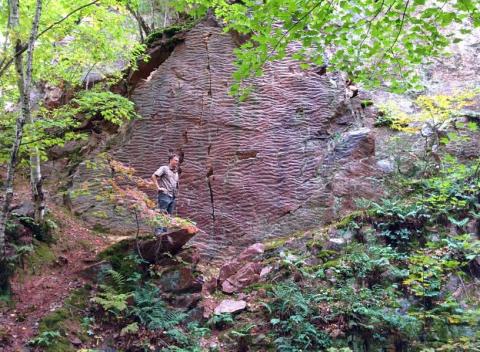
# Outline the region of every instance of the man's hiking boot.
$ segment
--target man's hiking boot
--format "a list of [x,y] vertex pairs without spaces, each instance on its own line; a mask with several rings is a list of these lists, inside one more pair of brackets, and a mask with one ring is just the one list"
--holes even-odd
[[165,227],[158,227],[160,228],[156,228],[154,234],[156,236],[160,236],[165,233],[167,232],[167,228]]

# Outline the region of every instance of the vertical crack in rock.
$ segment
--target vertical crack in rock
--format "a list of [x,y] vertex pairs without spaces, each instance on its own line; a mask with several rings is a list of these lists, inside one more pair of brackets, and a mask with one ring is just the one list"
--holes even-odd
[[208,32],[205,38],[205,45],[207,57],[207,68],[208,74],[209,86],[208,90],[207,95],[212,98],[212,80],[210,59],[209,44],[209,40],[212,35],[212,33],[210,32]]
[[206,174],[207,179],[207,183],[209,191],[210,197],[210,201],[212,210],[211,214],[213,226],[212,227],[212,235],[214,235],[215,229],[215,210],[214,199],[213,190],[211,182],[211,178],[213,175],[213,168],[214,167],[210,166],[207,172],[207,176]]
[[149,60],[141,60],[138,64],[138,68],[135,70],[129,73],[128,79],[129,91],[129,95],[135,89],[138,84],[144,80],[147,80],[151,75],[154,72],[170,57],[174,50],[177,44],[184,40],[180,38],[173,38],[168,41],[163,41],[158,43],[158,45],[148,50]]

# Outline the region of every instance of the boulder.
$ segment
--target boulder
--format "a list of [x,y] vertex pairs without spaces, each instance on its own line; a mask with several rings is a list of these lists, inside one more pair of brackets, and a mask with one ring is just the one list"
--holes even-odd
[[237,292],[251,284],[258,282],[260,278],[260,274],[262,269],[262,265],[258,263],[247,263],[237,272],[233,275],[227,278],[222,284],[222,291],[226,293],[232,293]]
[[257,260],[259,255],[264,252],[264,245],[260,243],[256,243],[243,250],[239,255],[239,256],[225,263],[220,270],[218,280],[221,285],[222,291],[226,293],[232,293],[241,291],[244,288],[249,285],[259,281],[262,269],[262,265]]
[[163,254],[167,253],[174,255],[178,253],[188,241],[189,241],[198,233],[198,229],[193,226],[188,226],[184,228],[175,229],[161,235],[137,240],[133,239],[129,239],[122,241],[126,245],[127,249],[139,251],[143,259],[151,263],[155,263],[164,258]]
[[18,204],[12,204],[11,207],[11,213],[22,217],[28,217],[33,218],[34,214],[34,206],[32,202],[28,201],[27,202],[23,202]]
[[206,319],[208,319],[214,312],[218,304],[218,303],[214,298],[210,297],[204,297],[201,302],[201,307],[203,310],[203,317]]
[[241,300],[234,300],[226,299],[228,300],[223,300],[215,309],[213,314],[234,313],[241,311],[245,309],[247,304],[245,301]]
[[113,269],[111,263],[105,260],[103,260],[89,265],[82,269],[79,273],[79,275],[83,278],[87,280],[91,280],[95,282],[99,282],[103,279],[107,272]]
[[238,258],[239,261],[249,261],[255,259],[258,255],[263,254],[265,249],[265,245],[262,243],[256,243],[248,247],[243,251],[240,254]]
[[232,260],[228,261],[221,267],[219,275],[219,281],[222,282],[226,280],[229,277],[235,274],[246,262],[254,260],[257,256],[263,253],[265,248],[264,244],[260,243],[255,243],[244,250],[240,253],[238,257],[232,259]]
[[188,266],[182,267],[175,267],[170,270],[166,272],[162,273],[161,277],[156,281],[161,290],[165,292],[172,292],[176,293],[185,292],[200,292],[202,288],[203,281],[200,277],[196,277],[192,268]]
[[[381,192],[374,185],[374,176],[379,174],[375,164],[374,140],[368,127],[374,119],[369,106],[360,104],[366,99],[352,86],[348,97],[345,93],[348,85],[344,74],[301,69],[296,61],[287,58],[265,66],[264,75],[251,81],[253,88],[251,94],[241,103],[229,94],[237,45],[234,37],[212,21],[203,21],[182,35],[182,40],[162,55],[152,57],[150,72],[142,72],[142,79],[135,81],[131,96],[143,118],[130,122],[109,150],[110,157],[132,167],[140,178],[148,179],[157,168],[164,163],[170,149],[182,151],[185,155],[180,179],[181,189],[177,202],[178,214],[194,220],[209,236],[198,236],[195,240],[205,255],[218,259],[228,258],[252,243],[261,242],[267,237],[281,236],[331,221],[337,210],[346,213],[354,206],[353,199],[359,197],[380,196]],[[87,179],[89,173],[79,174],[73,181],[73,188]],[[150,186],[142,188],[154,200],[155,189]],[[293,43],[287,50],[292,53],[298,49]],[[115,229],[121,230],[121,222],[111,224]],[[338,147],[332,148],[337,140],[342,140]]]
[[195,293],[181,294],[175,293],[171,303],[174,307],[188,310],[196,308],[201,299],[201,297],[200,293]]

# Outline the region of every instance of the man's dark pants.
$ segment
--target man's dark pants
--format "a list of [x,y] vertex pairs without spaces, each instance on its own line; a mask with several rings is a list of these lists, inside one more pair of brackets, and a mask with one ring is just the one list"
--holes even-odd
[[[166,211],[169,215],[173,215],[173,212],[175,207],[176,201],[175,197],[171,197],[171,196],[167,194],[162,192],[158,192],[158,208],[163,211]],[[156,229],[156,233],[166,232],[168,228],[164,227],[161,227]]]

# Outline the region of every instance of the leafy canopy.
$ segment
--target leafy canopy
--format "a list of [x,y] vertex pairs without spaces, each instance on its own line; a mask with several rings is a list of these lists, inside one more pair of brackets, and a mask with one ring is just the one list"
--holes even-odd
[[[36,107],[37,101],[42,95],[42,90],[46,87],[58,86],[65,91],[73,91],[84,85],[88,85],[88,77],[93,75],[97,79],[117,80],[122,74],[121,70],[130,65],[135,66],[136,58],[143,55],[144,46],[136,42],[136,27],[124,5],[116,0],[59,0],[54,3],[44,1],[33,60],[33,91],[34,123],[26,127],[21,152],[21,158],[26,160],[26,149],[31,148],[39,148],[43,158],[47,157],[44,150],[67,141],[81,138],[79,134],[70,130],[78,125],[78,120],[74,119],[73,113],[75,109],[68,111],[64,108],[57,112]],[[35,0],[20,0],[20,27],[18,33],[13,33],[7,26],[9,13],[7,0],[0,0],[0,112],[0,161],[4,161],[8,158],[13,139],[16,116],[19,112],[15,105],[19,98],[14,67],[4,65],[13,58],[15,37],[19,37],[22,43],[27,43],[35,11]],[[77,111],[95,105],[94,111],[99,113],[105,119],[117,124],[134,117],[133,106],[125,99],[112,93],[95,93],[91,92],[75,99]]]
[[[268,0],[262,1],[246,0],[239,2],[224,0],[180,0],[178,8],[195,16],[204,16],[208,9],[213,9],[214,15],[224,23],[226,31],[234,30],[252,37],[236,51],[238,69],[234,77],[240,81],[260,74],[266,63],[282,58],[288,53],[301,62],[301,67],[328,65],[328,69],[346,72],[352,78],[368,86],[374,86],[387,81],[391,90],[398,91],[417,86],[421,80],[416,70],[418,65],[426,62],[425,57],[440,56],[450,43],[458,42],[475,27],[480,27],[480,0],[431,1],[421,0],[328,0]],[[243,83],[236,83],[233,88],[234,93],[240,91]]]

